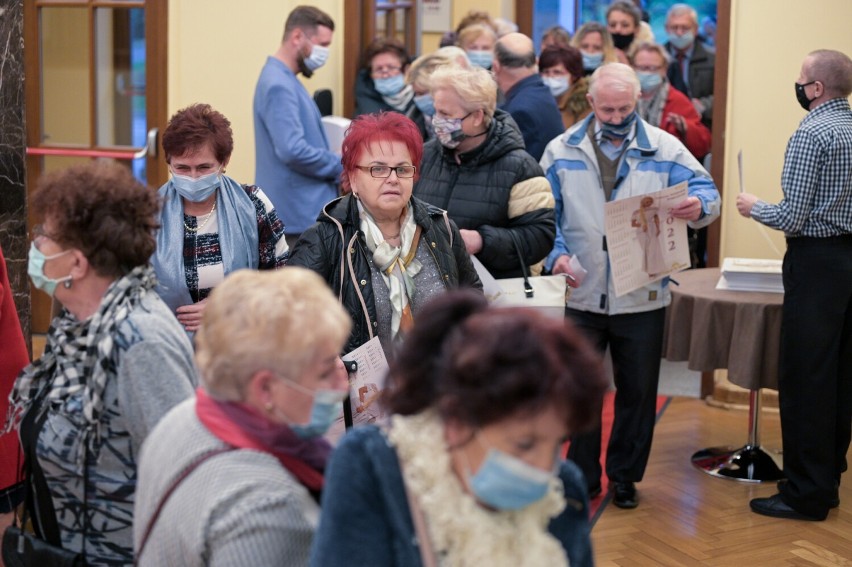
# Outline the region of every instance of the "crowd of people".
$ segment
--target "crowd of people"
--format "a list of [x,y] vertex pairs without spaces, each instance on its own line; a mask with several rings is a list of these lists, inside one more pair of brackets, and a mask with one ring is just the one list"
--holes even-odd
[[[605,204],[622,199],[642,198],[631,223],[648,238],[661,221],[652,194],[683,182],[687,195],[665,213],[699,231],[720,217],[721,197],[703,164],[711,149],[713,53],[693,9],[680,3],[668,10],[665,44],[655,43],[646,15],[631,1],[611,3],[602,22],[586,22],[573,33],[558,26],[546,30],[537,52],[533,39],[480,11],[468,14],[437,51],[413,57],[397,39],[377,38],[365,48],[353,92],[356,110],[339,155],[330,150],[318,109],[297,75],[308,77],[328,60],[335,22],[319,8],[299,5],[288,16],[280,45],[262,68],[253,100],[256,147],[255,184],[242,184],[224,174],[234,147],[230,121],[206,103],[193,104],[172,115],[161,141],[171,177],[158,191],[147,190],[122,166],[103,162],[75,166],[43,176],[29,204],[36,218],[27,269],[33,285],[61,304],[41,355],[30,364],[0,255],[0,392],[8,406],[0,452],[17,466],[0,471],[0,525],[25,524],[11,513],[21,507],[48,553],[71,553],[91,565],[519,565],[593,565],[588,505],[601,496],[604,473],[615,506],[635,509],[652,444],[665,310],[671,297],[657,257],[646,284],[626,294],[616,293],[605,229]],[[849,306],[850,257],[850,188],[852,60],[836,51],[810,53],[795,88],[798,101],[810,113],[788,147],[779,206],[744,193],[736,199],[739,212],[786,233],[790,244],[785,271],[781,412],[787,477],[775,497],[751,501],[754,512],[784,518],[823,519],[836,501],[852,424],[848,392],[852,338]],[[345,356],[376,338],[390,366],[380,401],[390,417],[380,423],[350,429],[335,447],[326,436],[349,402],[349,380],[358,369]],[[495,308],[483,297],[483,275],[511,279],[529,272],[567,275],[565,318],[552,318],[527,308]],[[613,360],[614,419],[603,466],[601,413],[608,382],[601,359],[608,348]],[[819,342],[818,325],[834,324],[840,341]],[[808,292],[816,277],[835,282],[824,296]],[[827,396],[837,401],[835,411],[817,415]],[[818,374],[821,394],[801,380]]]

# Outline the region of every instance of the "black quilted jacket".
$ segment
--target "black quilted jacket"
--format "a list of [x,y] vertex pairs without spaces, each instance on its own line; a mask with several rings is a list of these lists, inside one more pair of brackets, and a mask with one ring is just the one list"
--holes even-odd
[[[303,233],[292,251],[288,264],[308,268],[316,272],[326,280],[352,318],[354,328],[342,352],[346,353],[369,341],[371,332],[376,335],[378,326],[368,255],[370,254],[360,230],[360,220],[356,200],[349,195],[334,200],[325,205],[314,225]],[[457,227],[449,220],[452,233],[452,247],[444,211],[413,198],[414,221],[422,228],[421,243],[428,244],[447,288],[470,287],[481,289],[482,285],[467,253]]]
[[483,239],[483,250],[476,256],[496,278],[521,277],[521,263],[512,241],[513,232],[522,250],[524,264],[530,266],[545,258],[552,249],[555,237],[555,221],[553,209],[538,209],[510,219],[507,212],[511,190],[517,183],[544,174],[538,163],[525,151],[523,139],[515,123],[507,112],[497,109],[484,142],[472,151],[460,155],[460,164],[455,161],[454,150],[445,149],[436,139],[425,144],[420,177],[414,188],[414,195],[420,199],[446,210],[460,229],[478,230]]

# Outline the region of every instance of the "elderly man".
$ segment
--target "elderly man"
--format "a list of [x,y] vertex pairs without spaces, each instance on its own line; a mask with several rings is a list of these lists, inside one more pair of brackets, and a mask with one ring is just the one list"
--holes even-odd
[[[602,353],[609,345],[615,371],[615,416],[606,458],[606,472],[617,507],[636,508],[638,500],[634,483],[642,480],[650,451],[654,426],[665,308],[671,299],[665,278],[617,298],[615,294],[605,236],[604,203],[650,193],[686,181],[689,196],[668,212],[674,217],[687,220],[692,227],[708,226],[720,214],[720,197],[711,177],[678,139],[640,119],[635,111],[641,87],[632,68],[619,62],[602,66],[592,75],[588,97],[593,113],[547,145],[541,164],[551,184],[556,202],[557,231],[556,244],[546,263],[553,273],[573,274],[570,261],[573,255],[588,272],[581,284],[572,291],[565,314],[584,331]],[[568,456],[584,470],[591,498],[601,492],[601,426],[592,432],[572,437]]]
[[554,97],[538,73],[533,42],[530,38],[520,33],[509,33],[498,40],[495,46],[495,59],[492,66],[493,74],[498,86],[505,95],[505,102],[499,107],[510,114],[519,127],[528,153],[539,161],[547,143],[563,131],[562,118]]
[[668,39],[665,46],[673,57],[668,70],[669,81],[675,88],[690,97],[704,124],[710,128],[712,124],[712,115],[715,63],[715,53],[712,48],[698,39],[698,23],[696,10],[685,4],[675,4],[668,11],[665,27]]
[[752,511],[772,517],[809,520],[824,520],[830,508],[839,506],[838,491],[841,475],[847,469],[846,456],[852,434],[852,113],[848,99],[852,91],[852,59],[839,51],[817,50],[806,56],[795,86],[798,103],[808,112],[787,145],[781,181],[783,197],[778,205],[769,204],[748,193],[737,196],[737,210],[743,215],[785,233],[788,245],[783,264],[784,300],[782,314],[779,395],[785,481],[779,484],[779,495],[750,500]]
[[325,12],[310,6],[298,6],[289,15],[285,24],[283,40],[275,54],[267,59],[257,83],[253,102],[256,152],[256,184],[264,189],[284,223],[287,242],[292,251],[300,233],[313,224],[323,205],[338,196],[337,180],[342,170],[339,156],[329,150],[329,145],[317,106],[297,77],[298,72],[309,78],[327,60],[335,23]]

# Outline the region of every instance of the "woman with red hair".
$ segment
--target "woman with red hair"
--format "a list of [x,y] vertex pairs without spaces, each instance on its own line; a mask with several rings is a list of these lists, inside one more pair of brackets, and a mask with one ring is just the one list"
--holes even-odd
[[294,248],[288,264],[306,267],[318,272],[336,293],[353,320],[353,329],[343,352],[348,352],[377,336],[389,357],[394,344],[411,325],[420,307],[432,297],[450,288],[481,285],[457,228],[444,211],[412,197],[413,186],[423,152],[423,143],[417,126],[408,118],[397,113],[388,112],[360,116],[353,121],[343,142],[342,155],[343,172],[341,182],[347,194],[326,204],[313,227],[304,232]]

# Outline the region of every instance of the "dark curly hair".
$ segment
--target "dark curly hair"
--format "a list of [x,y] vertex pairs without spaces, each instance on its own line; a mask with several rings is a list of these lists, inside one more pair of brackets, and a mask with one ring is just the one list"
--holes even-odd
[[51,239],[67,248],[77,248],[83,253],[96,273],[106,277],[121,277],[136,267],[147,263],[156,248],[155,232],[159,227],[157,220],[159,202],[156,192],[137,181],[128,168],[113,162],[91,162],[47,173],[40,180],[30,202],[37,217],[50,220],[53,225]]
[[472,427],[480,428],[513,416],[532,415],[547,407],[555,407],[572,433],[588,429],[594,423],[608,385],[599,354],[568,320],[550,318],[527,308],[489,308],[486,300],[479,294],[469,291],[443,293],[422,310],[399,355],[391,365],[384,401],[390,412],[406,415],[416,414],[431,407],[436,408],[444,420],[454,420]]
[[229,120],[222,114],[214,109],[209,104],[197,103],[177,111],[171,118],[162,136],[162,144],[167,164],[174,157],[180,157],[201,149],[206,144],[210,144],[216,158],[221,163],[225,163],[230,157],[234,148],[233,134]]
[[399,40],[395,38],[388,38],[380,37],[374,39],[365,49],[361,58],[361,68],[370,72],[373,58],[382,53],[387,53],[395,55],[400,61],[403,74],[410,63],[410,57],[403,43]]
[[578,49],[570,46],[565,47],[551,46],[543,50],[539,59],[539,71],[542,72],[561,63],[570,74],[572,83],[577,81],[584,76],[584,72],[582,59],[582,55]]

